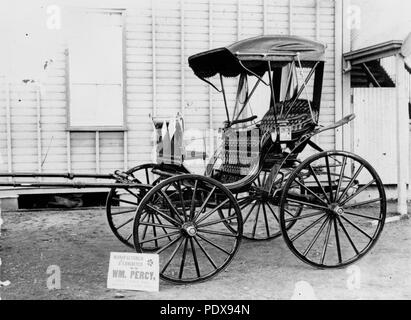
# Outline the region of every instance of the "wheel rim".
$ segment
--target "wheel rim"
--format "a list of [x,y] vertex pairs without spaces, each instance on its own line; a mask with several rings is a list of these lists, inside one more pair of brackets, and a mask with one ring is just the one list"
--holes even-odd
[[[331,268],[343,267],[356,261],[365,255],[375,244],[383,228],[386,212],[386,201],[384,188],[380,179],[375,171],[368,162],[357,156],[346,152],[324,152],[311,157],[302,163],[290,177],[285,185],[280,205],[280,220],[284,238],[288,246],[298,258],[307,263],[316,267]],[[302,209],[299,216],[294,216],[293,212],[296,205]],[[285,228],[287,222],[294,222],[294,227],[287,229]],[[301,187],[307,192],[304,196],[300,194]]]
[[[132,188],[112,188],[107,198],[106,208],[107,218],[110,228],[114,234],[122,243],[131,248],[134,248],[132,233],[133,220],[138,206],[147,191],[146,189]],[[145,164],[131,169],[126,172],[135,182],[149,185],[158,183],[160,178],[158,175],[153,173],[152,169],[157,165],[153,164]]]
[[[193,175],[182,175],[165,180],[151,190],[142,201],[135,216],[133,231],[134,244],[137,252],[151,251],[153,245],[158,249],[154,252],[160,255],[160,275],[162,279],[176,283],[192,283],[206,280],[220,272],[231,262],[237,251],[241,240],[242,230],[242,224],[241,213],[234,197],[224,186],[209,178]],[[227,211],[230,204],[232,208],[231,216],[223,219],[218,214],[219,210]],[[158,222],[149,224],[144,221],[144,217],[150,214],[156,216]],[[236,222],[234,227],[228,229],[224,222],[231,220]],[[155,226],[156,232],[145,231],[146,225]]]

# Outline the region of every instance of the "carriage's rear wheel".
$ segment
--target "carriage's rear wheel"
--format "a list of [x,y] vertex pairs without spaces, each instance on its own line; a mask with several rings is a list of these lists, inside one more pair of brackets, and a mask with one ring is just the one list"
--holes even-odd
[[[153,248],[158,249],[154,252],[160,255],[160,275],[162,279],[177,283],[189,283],[203,281],[214,276],[227,267],[237,252],[242,236],[242,223],[241,212],[236,200],[229,190],[216,180],[201,176],[188,174],[173,177],[161,182],[151,190],[147,194],[141,202],[135,217],[133,229],[134,246],[137,252],[152,252]],[[227,211],[231,208],[231,213],[224,218],[220,217],[218,210]],[[146,217],[150,215],[154,216],[156,222],[147,222]],[[236,221],[229,229],[226,225],[226,221]],[[150,227],[155,227],[156,233]]]
[[[129,188],[112,188],[108,195],[106,203],[106,211],[108,223],[110,228],[114,234],[119,240],[130,248],[134,248],[132,236],[132,225],[137,207],[148,190],[140,188],[131,187]],[[161,180],[160,176],[151,171],[156,167],[156,164],[145,164],[143,165],[137,166],[125,172],[133,182],[142,184],[153,185],[157,184]],[[147,219],[152,219],[152,217],[147,217]]]
[[[281,236],[281,229],[280,225],[278,201],[274,201],[271,190],[270,193],[263,191],[266,180],[270,174],[270,170],[262,170],[250,187],[249,192],[237,194],[236,197],[242,212],[243,222],[243,238],[254,241],[264,241],[274,239]],[[289,175],[291,171],[290,169],[283,169],[280,173],[274,183],[274,188],[280,188]],[[291,227],[293,223],[288,223],[288,227]],[[299,215],[298,211],[296,211],[295,215]]]
[[[319,153],[305,160],[292,174],[285,185],[280,203],[280,222],[286,244],[299,259],[313,266],[323,268],[334,268],[343,267],[356,261],[362,257],[373,247],[382,231],[386,214],[386,198],[383,185],[378,175],[368,162],[358,156],[345,152],[333,151]],[[294,209],[302,207],[302,211],[297,217],[294,213]],[[295,223],[292,228],[285,228],[290,221]],[[305,194],[300,193],[301,188],[305,190]]]

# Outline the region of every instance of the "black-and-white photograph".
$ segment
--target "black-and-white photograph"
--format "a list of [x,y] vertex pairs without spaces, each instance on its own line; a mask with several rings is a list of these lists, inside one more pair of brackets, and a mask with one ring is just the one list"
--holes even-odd
[[[411,197],[411,2],[401,0],[20,0],[0,3],[0,300],[163,300],[163,304],[151,312],[156,315],[189,317],[226,315],[251,316],[249,300],[411,300],[411,224],[408,213]],[[173,306],[172,301],[220,301],[194,308]]]

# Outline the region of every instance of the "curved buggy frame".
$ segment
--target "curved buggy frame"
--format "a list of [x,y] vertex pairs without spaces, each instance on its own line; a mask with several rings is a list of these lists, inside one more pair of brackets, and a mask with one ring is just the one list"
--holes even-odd
[[[73,183],[31,182],[6,182],[0,186],[29,186],[105,187],[110,188],[106,209],[109,226],[120,241],[139,252],[157,253],[160,258],[160,275],[162,279],[176,283],[191,283],[207,280],[225,269],[234,257],[243,238],[254,241],[270,240],[282,236],[290,250],[302,261],[317,268],[342,268],[360,259],[374,246],[383,229],[386,213],[386,196],[381,179],[369,163],[358,156],[344,151],[325,151],[311,140],[315,135],[344,125],[356,118],[353,114],[325,128],[319,125],[321,97],[325,58],[325,45],[294,36],[264,36],[241,41],[227,47],[212,50],[189,57],[189,65],[198,77],[222,93],[227,118],[222,127],[222,145],[210,158],[204,175],[193,175],[184,165],[185,154],[180,147],[181,137],[173,139],[180,142],[167,149],[179,150],[178,156],[166,157],[163,153],[158,163],[139,165],[125,172],[119,171],[109,175],[39,174],[12,173],[0,176],[13,178],[32,177],[61,177],[73,180]],[[266,85],[271,93],[266,114],[260,119],[248,110],[249,103],[259,85]],[[223,77],[238,77],[238,88],[234,110],[230,117]],[[300,156],[307,146],[317,152],[302,161]],[[106,179],[111,182],[76,182],[78,178]],[[220,85],[213,84],[212,77],[219,75]],[[250,92],[248,86],[249,78],[256,79]]]

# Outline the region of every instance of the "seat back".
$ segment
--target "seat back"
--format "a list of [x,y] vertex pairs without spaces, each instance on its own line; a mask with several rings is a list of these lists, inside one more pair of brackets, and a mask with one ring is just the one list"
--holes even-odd
[[[274,114],[275,111],[273,107],[268,111],[262,119],[260,125],[261,133],[267,133],[278,132],[280,126],[290,127],[292,135],[291,141],[298,140],[303,135],[311,131],[315,128],[316,124],[314,120],[318,121],[318,112],[313,110],[314,121],[311,114],[308,100],[297,100],[292,108],[287,113],[289,101],[276,104],[277,113]],[[275,117],[277,114],[277,122],[276,124]]]
[[213,157],[207,167],[206,175],[213,177],[223,183],[233,183],[242,179],[248,175],[258,163],[260,152],[260,132],[258,128],[254,127],[254,128],[245,130],[237,129],[229,129],[223,133],[222,144]]

